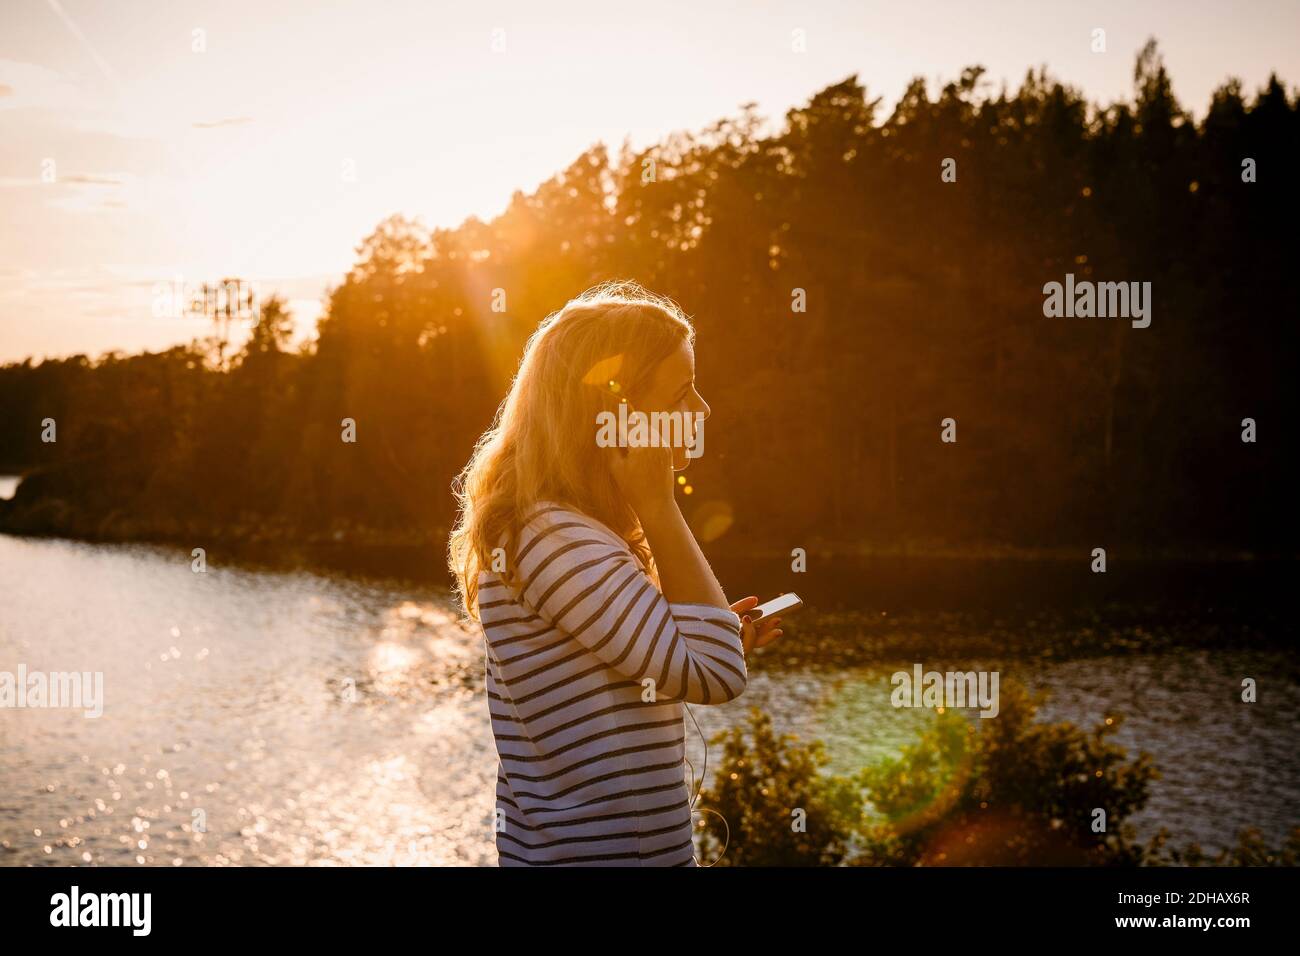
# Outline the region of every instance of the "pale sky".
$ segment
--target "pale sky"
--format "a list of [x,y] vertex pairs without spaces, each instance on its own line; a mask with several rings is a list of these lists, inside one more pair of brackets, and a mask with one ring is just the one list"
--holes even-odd
[[[242,276],[285,296],[304,327],[319,314],[325,289],[351,267],[356,246],[383,218],[399,211],[437,227],[500,214],[516,189],[530,191],[599,140],[616,152],[626,137],[638,148],[677,130],[697,130],[753,101],[774,124],[820,89],[856,73],[886,114],[913,75],[944,83],[975,63],[1015,89],[1029,67],[1041,65],[1102,103],[1130,96],[1135,55],[1149,36],[1157,37],[1181,102],[1201,117],[1212,90],[1231,74],[1253,93],[1274,69],[1290,87],[1300,81],[1300,0],[1240,3],[1163,0],[978,2],[827,0],[657,0],[653,3],[399,0],[0,0],[0,360],[164,348],[207,331],[200,321],[153,316],[157,286]],[[1106,53],[1091,52],[1093,29],[1106,30]],[[795,29],[806,31],[807,53],[791,51]],[[493,51],[495,30],[504,31],[504,50]]]

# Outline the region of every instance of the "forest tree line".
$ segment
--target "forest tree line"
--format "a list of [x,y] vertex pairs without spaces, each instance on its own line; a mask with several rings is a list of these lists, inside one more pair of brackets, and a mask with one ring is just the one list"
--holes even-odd
[[[718,547],[1008,543],[1030,547],[1122,542],[1136,549],[1212,548],[1286,552],[1297,467],[1284,403],[1295,382],[1296,267],[1289,263],[1297,220],[1296,156],[1300,99],[1275,78],[1257,92],[1226,80],[1197,121],[1177,101],[1154,43],[1137,57],[1133,98],[1103,107],[1038,69],[1013,94],[970,67],[932,98],[918,78],[888,114],[854,76],[820,91],[770,133],[751,105],[697,133],[678,133],[644,150],[592,148],[531,194],[517,193],[499,218],[432,230],[396,215],[367,236],[305,347],[289,348],[291,324],[280,299],[266,301],[248,341],[232,355],[206,340],[156,353],[19,362],[0,367],[0,464],[28,475],[12,503],[0,502],[0,529],[114,538],[177,538],[250,532],[363,540],[441,542],[454,515],[450,485],[503,396],[526,339],[544,316],[596,282],[627,277],[678,301],[697,323],[698,387],[712,407],[705,455],[691,466],[687,517],[730,515]],[[1137,329],[1124,319],[1044,317],[1044,285],[1075,279],[1151,283],[1151,326]],[[57,442],[41,441],[44,420],[57,422]],[[356,422],[356,443],[341,440],[343,419]],[[942,420],[951,418],[957,441],[941,442]],[[1256,442],[1241,440],[1245,418],[1256,422]]]

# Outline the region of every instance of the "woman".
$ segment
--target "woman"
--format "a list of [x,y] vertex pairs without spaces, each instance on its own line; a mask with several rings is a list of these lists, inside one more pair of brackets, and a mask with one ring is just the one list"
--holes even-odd
[[[745,653],[780,637],[779,618],[754,625],[743,615],[758,603],[752,596],[730,605],[676,504],[673,477],[702,445],[701,423],[710,411],[694,384],[694,328],[676,305],[629,282],[594,287],[546,319],[530,339],[508,396],[456,484],[461,516],[450,540],[449,559],[467,612],[483,624],[489,708],[499,759],[496,799],[496,842],[501,865],[694,866],[690,796],[685,779],[684,703],[719,704],[736,698],[746,687]],[[674,443],[610,447],[597,426],[625,402],[635,413],[672,413],[681,430]]]

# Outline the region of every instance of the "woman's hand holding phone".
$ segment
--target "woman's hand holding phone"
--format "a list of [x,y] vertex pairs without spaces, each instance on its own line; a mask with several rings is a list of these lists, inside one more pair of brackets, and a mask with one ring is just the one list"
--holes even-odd
[[731,609],[742,617],[742,645],[747,656],[753,647],[763,647],[773,642],[784,634],[780,626],[781,617],[766,617],[755,623],[751,621],[746,612],[753,610],[760,602],[756,596],[749,596],[731,604]]

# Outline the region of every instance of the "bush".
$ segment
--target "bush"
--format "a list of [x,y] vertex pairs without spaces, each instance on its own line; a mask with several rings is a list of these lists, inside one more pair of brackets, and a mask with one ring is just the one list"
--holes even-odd
[[[754,707],[747,724],[713,736],[711,743],[725,745],[713,788],[702,791],[698,808],[702,863],[713,862],[726,846],[718,865],[781,866],[836,865],[1295,865],[1300,858],[1300,828],[1281,849],[1269,849],[1257,830],[1241,831],[1238,845],[1211,858],[1193,843],[1181,851],[1168,848],[1169,834],[1163,830],[1145,846],[1136,842],[1129,818],[1144,806],[1158,772],[1146,753],[1132,759],[1110,739],[1121,723],[1116,715],[1088,731],[1069,722],[1043,723],[1034,720],[1045,695],[1005,681],[998,718],[970,718],[960,712],[940,712],[918,741],[899,754],[846,778],[822,773],[828,761],[822,742],[799,743],[795,735],[774,735],[770,718]],[[1095,810],[1105,810],[1105,832],[1094,832]]]
[[702,791],[697,806],[701,834],[700,861],[704,864],[747,866],[823,866],[843,863],[860,822],[863,800],[853,781],[820,773],[827,760],[822,742],[799,744],[797,735],[774,736],[770,715],[751,707],[748,725],[753,743],[746,743],[744,727],[733,728],[711,737],[710,744],[723,744],[723,758],[715,779],[715,788]]
[[1146,848],[1146,862],[1150,865],[1221,866],[1272,866],[1291,867],[1300,866],[1300,827],[1294,827],[1281,847],[1276,849],[1268,847],[1260,831],[1255,828],[1245,828],[1239,832],[1237,844],[1212,856],[1203,851],[1198,844],[1192,843],[1182,850],[1168,848],[1167,844],[1170,836],[1163,827]]
[[[1123,748],[1108,739],[1120,725],[1119,717],[1110,717],[1088,732],[1068,722],[1048,724],[1034,721],[1044,694],[1033,695],[1012,681],[1002,684],[1000,716],[975,720],[978,730],[962,712],[940,712],[933,726],[899,756],[863,770],[858,777],[878,815],[866,828],[863,863],[907,865],[1072,865],[1139,864],[1143,855],[1126,820],[1147,802],[1150,782],[1159,775],[1145,753],[1130,762]],[[1104,832],[1094,832],[1094,821],[1104,825]]]

